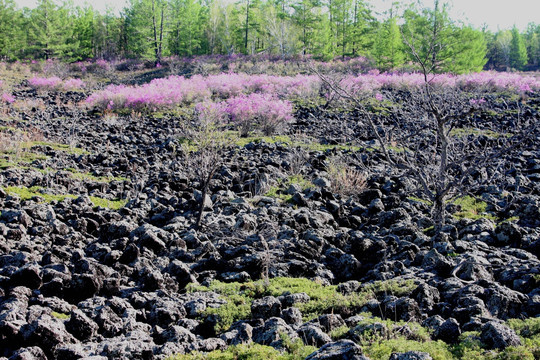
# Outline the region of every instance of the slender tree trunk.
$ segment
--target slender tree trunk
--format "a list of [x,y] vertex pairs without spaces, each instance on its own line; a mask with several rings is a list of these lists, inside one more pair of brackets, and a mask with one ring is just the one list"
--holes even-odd
[[249,10],[250,2],[251,1],[247,0],[246,5],[246,12],[245,31],[245,39],[244,43],[246,54],[248,53],[248,42],[249,24]]

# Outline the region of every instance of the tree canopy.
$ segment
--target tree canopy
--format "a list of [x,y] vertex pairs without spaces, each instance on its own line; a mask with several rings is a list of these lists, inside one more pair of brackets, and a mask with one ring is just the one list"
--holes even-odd
[[[131,0],[119,14],[97,12],[90,6],[78,7],[69,1],[59,3],[52,0],[40,0],[34,9],[19,9],[14,0],[0,0],[0,57],[4,60],[57,58],[70,61],[92,58],[148,58],[158,63],[162,57],[171,55],[186,56],[209,54],[269,54],[286,56],[301,54],[326,59],[362,56],[370,59],[382,70],[397,70],[420,57],[425,65],[436,71],[463,73],[484,69],[505,69],[532,70],[540,68],[540,25],[530,24],[525,32],[521,33],[516,28],[495,33],[471,27],[450,18],[444,1],[435,0],[433,7],[405,7],[398,2],[392,3],[384,14],[375,14],[369,0],[239,0],[235,3],[222,0]],[[430,59],[424,57],[429,37],[436,34],[440,41]]]

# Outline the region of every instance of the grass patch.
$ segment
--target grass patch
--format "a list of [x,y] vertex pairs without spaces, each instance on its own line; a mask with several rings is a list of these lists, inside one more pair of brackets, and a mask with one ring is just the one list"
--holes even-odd
[[494,216],[486,213],[487,203],[482,201],[479,201],[475,198],[471,196],[465,196],[453,200],[453,204],[460,206],[461,210],[455,213],[454,216],[458,219],[466,218],[468,219],[477,220],[481,218],[486,218],[495,221],[498,219]]
[[128,179],[124,177],[111,177],[99,176],[95,176],[89,173],[84,173],[77,170],[73,168],[67,168],[66,171],[70,172],[71,176],[75,179],[92,181],[106,183],[113,181],[127,181]]
[[251,304],[253,300],[266,296],[278,296],[297,293],[306,293],[311,299],[306,303],[299,303],[295,305],[302,313],[306,321],[323,314],[331,313],[350,312],[363,306],[377,293],[382,292],[395,294],[398,296],[405,293],[410,293],[416,286],[408,281],[401,282],[396,280],[379,282],[365,286],[360,292],[344,295],[337,291],[337,285],[326,286],[314,281],[303,278],[289,278],[280,277],[271,279],[266,282],[261,281],[242,283],[225,283],[218,281],[213,281],[208,287],[192,284],[187,287],[189,292],[201,291],[206,292],[211,291],[220,295],[227,303],[216,308],[208,308],[200,315],[204,318],[211,315],[218,315],[219,321],[214,330],[218,333],[225,331],[236,321],[251,318]]
[[69,154],[79,155],[90,154],[89,152],[81,148],[73,147],[69,145],[65,144],[56,143],[41,141],[31,141],[27,142],[23,142],[21,147],[30,149],[35,146],[44,146],[49,147],[54,150],[59,151],[67,152]]
[[312,182],[306,179],[301,175],[292,175],[286,178],[278,180],[278,184],[270,188],[264,195],[264,196],[281,199],[283,201],[287,202],[292,199],[292,195],[284,193],[284,188],[285,190],[292,185],[299,185],[303,191],[314,186]]
[[302,360],[317,349],[311,346],[307,346],[297,343],[302,341],[298,338],[297,341],[293,342],[293,348],[286,348],[285,352],[281,352],[269,346],[261,345],[255,343],[247,345],[239,345],[231,346],[225,350],[218,350],[208,353],[195,352],[190,354],[169,356],[166,360],[251,360],[258,360],[262,359],[269,360]]
[[[12,187],[3,188],[10,195],[16,195],[22,200],[29,200],[33,198],[40,198],[44,202],[50,203],[54,201],[60,202],[67,198],[76,199],[78,196],[71,194],[47,194],[42,187],[35,186],[30,188],[24,187]],[[90,196],[90,199],[95,207],[100,207],[117,210],[123,207],[127,202],[127,200],[123,199],[110,200],[97,197]]]
[[503,137],[511,137],[511,134],[506,134],[498,133],[494,131],[490,130],[486,130],[474,128],[455,128],[450,131],[450,136],[458,138],[462,138],[470,135],[481,136],[485,136],[489,138],[497,139]]

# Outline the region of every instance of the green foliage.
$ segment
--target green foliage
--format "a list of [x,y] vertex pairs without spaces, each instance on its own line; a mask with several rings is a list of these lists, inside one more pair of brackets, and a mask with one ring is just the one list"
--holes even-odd
[[53,150],[66,152],[70,154],[78,155],[89,154],[89,152],[81,148],[75,147],[70,146],[65,144],[55,143],[43,141],[32,141],[28,142],[23,142],[22,145],[23,148],[31,148],[35,146],[44,146],[52,148]]
[[309,180],[305,179],[300,175],[292,175],[284,179],[279,179],[277,185],[270,188],[264,195],[268,197],[279,198],[285,201],[289,201],[293,196],[286,194],[281,190],[286,190],[289,186],[294,185],[298,185],[304,190],[308,188],[313,187],[313,185]]
[[287,351],[283,353],[269,346],[256,344],[231,346],[226,350],[223,351],[219,350],[208,353],[203,353],[197,352],[189,354],[172,356],[167,358],[167,360],[252,360],[258,360],[262,359],[269,360],[299,360],[303,359],[316,349],[314,347],[302,345],[297,349],[296,349],[298,342],[295,342],[293,346],[296,350],[293,352]]
[[[71,194],[47,194],[42,187],[36,186],[28,188],[29,187],[20,187],[10,186],[3,189],[9,194],[18,196],[22,200],[28,200],[34,198],[38,198],[45,202],[50,203],[54,201],[59,202],[69,198],[74,199],[78,197]],[[90,199],[95,206],[117,210],[123,207],[127,202],[127,200],[120,199],[114,200],[110,200],[91,196]]]
[[470,135],[480,136],[484,136],[495,139],[502,137],[511,137],[511,134],[504,134],[498,133],[488,129],[486,130],[474,128],[453,128],[450,133],[450,136],[461,138]]
[[404,40],[409,58],[421,67],[422,71],[427,74],[448,71],[456,73],[465,73],[481,69],[486,62],[486,46],[483,34],[471,28],[457,26],[449,17],[446,3],[436,0],[434,9],[424,8],[419,9],[412,6],[404,13],[405,23],[402,28]]
[[222,296],[226,304],[216,308],[209,308],[203,313],[204,317],[214,314],[219,316],[219,322],[215,329],[218,333],[227,330],[234,321],[250,318],[251,314],[251,304],[253,300],[265,296],[278,296],[290,293],[306,293],[311,299],[306,303],[296,304],[306,320],[322,314],[331,313],[349,312],[360,308],[377,293],[393,294],[397,296],[410,293],[416,286],[410,281],[401,281],[395,280],[378,282],[366,285],[360,292],[346,295],[339,293],[336,286],[326,286],[314,281],[303,278],[289,278],[280,277],[271,279],[267,282],[262,281],[243,283],[225,283],[218,281],[214,281],[207,287],[192,284],[187,287],[189,292],[202,291],[212,291]]
[[461,210],[453,215],[458,219],[465,218],[475,220],[482,218],[487,218],[495,221],[496,217],[492,215],[485,213],[487,208],[487,202],[479,201],[475,198],[471,196],[466,196],[455,199],[453,202],[456,205],[460,206]]
[[526,65],[528,60],[527,55],[527,51],[525,43],[523,38],[519,32],[519,30],[514,26],[511,32],[512,37],[511,38],[509,58],[510,64],[513,68],[520,70]]
[[0,57],[10,60],[14,60],[21,57],[26,41],[26,33],[23,29],[23,17],[21,12],[16,10],[16,3],[12,0],[2,0],[0,3]]
[[383,71],[392,70],[397,68],[403,64],[405,60],[405,56],[401,34],[396,18],[389,18],[379,26],[377,33],[377,40],[374,45],[373,53],[378,68]]
[[51,0],[40,0],[37,7],[31,11],[30,16],[26,25],[28,30],[28,49],[32,55],[38,58],[50,59],[54,57],[58,57],[71,60],[75,59],[75,54],[79,44],[75,38],[71,10],[68,6],[58,6]]
[[447,360],[453,358],[452,354],[449,349],[447,344],[441,341],[427,341],[423,342],[414,340],[408,340],[404,338],[399,338],[397,339],[391,339],[378,342],[374,342],[368,345],[363,347],[365,353],[371,360],[387,360],[393,352],[398,352],[419,351],[429,353],[434,360]]

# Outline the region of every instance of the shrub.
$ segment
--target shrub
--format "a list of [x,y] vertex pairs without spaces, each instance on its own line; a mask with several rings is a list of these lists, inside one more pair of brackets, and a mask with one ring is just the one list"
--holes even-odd
[[332,192],[347,196],[358,194],[364,191],[367,185],[367,177],[365,173],[356,169],[351,167],[339,159],[331,159],[327,167],[327,171],[330,179]]
[[71,78],[66,80],[65,80],[63,84],[63,89],[67,91],[72,90],[81,89],[85,87],[85,83],[80,79],[75,78]]
[[63,81],[58,77],[43,78],[39,77],[35,77],[28,80],[30,86],[38,90],[46,91],[51,90],[57,90]]
[[3,93],[1,97],[2,102],[7,103],[5,104],[10,104],[14,102],[15,100],[15,99],[12,94],[7,93]]
[[292,120],[292,104],[288,101],[276,99],[271,96],[263,94],[253,93],[244,97],[244,95],[232,98],[227,101],[228,106],[227,111],[230,115],[233,122],[239,127],[241,136],[247,136],[250,131],[256,127],[260,128],[265,135],[271,135],[281,126]]

